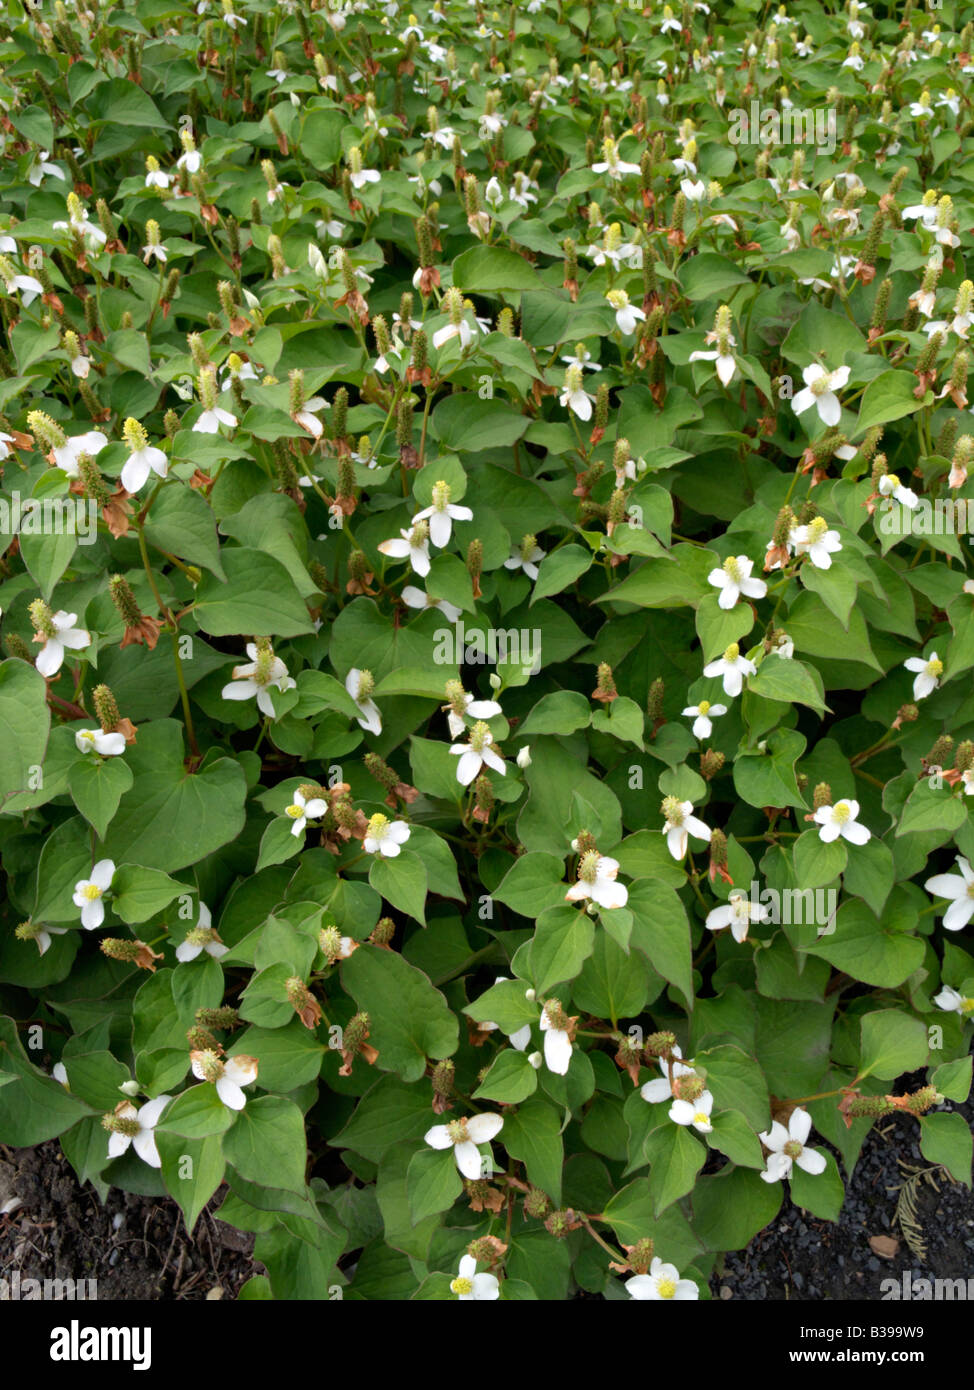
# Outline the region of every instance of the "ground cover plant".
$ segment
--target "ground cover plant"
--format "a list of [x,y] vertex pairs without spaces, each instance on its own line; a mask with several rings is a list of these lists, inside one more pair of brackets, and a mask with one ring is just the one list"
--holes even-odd
[[970,1022],[974,999],[974,694],[973,439],[967,393],[974,294],[965,256],[974,217],[970,10],[960,5],[572,4],[362,3],[7,0],[2,33],[0,215],[0,638],[0,1143],[21,1148],[53,1139],[95,1193],[170,1194],[191,1230],[214,1197],[219,1221],[257,1238],[245,1299],[695,1299],[790,1199],[813,1218],[835,1222],[866,1134],[883,1118],[957,1183],[971,1185]]

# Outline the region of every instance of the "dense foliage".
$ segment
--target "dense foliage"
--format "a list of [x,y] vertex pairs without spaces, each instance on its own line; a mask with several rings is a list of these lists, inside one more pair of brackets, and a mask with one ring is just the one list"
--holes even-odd
[[[974,958],[965,947],[974,909],[974,590],[970,412],[971,28],[960,6],[675,5],[537,0],[493,10],[463,0],[363,3],[8,0],[1,43],[0,663],[0,1142],[23,1146],[54,1138],[93,1189],[172,1194],[190,1227],[218,1191],[219,1219],[257,1235],[251,1299],[702,1298],[723,1252],[744,1247],[790,1197],[815,1217],[835,1221],[866,1133],[884,1115],[957,1181],[971,1182],[971,1132],[952,1104],[968,1098]],[[906,1094],[896,1079],[924,1067],[927,1084]]]

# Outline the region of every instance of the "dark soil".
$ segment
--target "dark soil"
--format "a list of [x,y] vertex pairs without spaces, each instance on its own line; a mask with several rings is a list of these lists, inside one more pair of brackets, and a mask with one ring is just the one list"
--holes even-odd
[[[919,1152],[919,1126],[906,1115],[879,1121],[869,1133],[852,1176],[838,1223],[821,1221],[786,1201],[775,1221],[756,1236],[746,1250],[727,1255],[723,1271],[711,1279],[712,1296],[752,1301],[881,1300],[883,1280],[896,1279],[903,1298],[902,1279],[907,1270],[915,1280],[953,1279],[974,1280],[974,1197],[970,1188],[954,1182],[943,1169],[930,1164]],[[922,1246],[911,1246],[895,1219],[900,1186],[913,1169],[927,1173],[916,1182],[916,1212]],[[892,1089],[899,1093],[918,1089],[926,1080],[922,1072],[903,1078]],[[970,1103],[949,1105],[972,1124],[974,1106]],[[827,1150],[830,1146],[814,1134],[812,1146]],[[869,1242],[880,1236],[879,1252]]]
[[233,1299],[246,1279],[263,1270],[252,1261],[253,1237],[214,1220],[212,1213],[220,1204],[222,1192],[202,1214],[191,1238],[187,1235],[180,1210],[170,1199],[138,1196],[112,1189],[103,1205],[90,1185],[81,1186],[55,1140],[29,1150],[0,1147],[0,1207],[11,1197],[19,1197],[23,1205],[0,1219],[0,1278],[12,1285],[12,1275],[19,1270],[21,1298],[27,1297],[24,1280],[97,1280],[97,1296],[100,1300],[196,1300]]
[[[712,1296],[753,1301],[880,1300],[882,1281],[910,1272],[913,1279],[974,1279],[974,1195],[920,1155],[917,1125],[905,1116],[882,1121],[869,1133],[851,1181],[839,1223],[820,1222],[787,1201],[774,1223],[756,1236],[747,1250],[726,1256],[723,1272],[711,1280]],[[263,1269],[252,1260],[253,1238],[213,1219],[224,1194],[219,1191],[188,1238],[177,1205],[170,1200],[110,1191],[104,1206],[90,1186],[80,1187],[56,1140],[31,1149],[15,1150],[0,1146],[0,1206],[13,1195],[23,1204],[0,1220],[0,1280],[19,1270],[21,1279],[97,1279],[98,1300],[197,1300],[235,1298],[242,1283]],[[918,1181],[916,1208],[924,1258],[913,1238],[913,1249],[894,1220],[899,1187],[909,1175],[902,1164],[929,1174]],[[925,1078],[920,1074],[897,1085],[897,1090],[916,1089]],[[972,1122],[974,1110],[970,1103],[952,1106]],[[875,1237],[885,1238],[878,1253],[869,1243]],[[816,1147],[829,1147],[816,1135]]]

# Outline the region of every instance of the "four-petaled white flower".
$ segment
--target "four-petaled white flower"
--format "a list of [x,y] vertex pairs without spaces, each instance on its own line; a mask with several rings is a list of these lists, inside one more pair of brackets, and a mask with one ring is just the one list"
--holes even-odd
[[789,537],[797,555],[806,554],[814,567],[825,570],[831,569],[833,556],[842,550],[842,544],[838,531],[829,528],[826,518],[819,516],[814,518],[808,524],[794,528]]
[[913,686],[913,696],[915,701],[926,698],[938,688],[939,678],[943,671],[943,663],[934,650],[928,659],[915,657],[907,659],[904,664],[907,670],[916,673]]
[[850,373],[849,366],[842,366],[830,372],[819,364],[812,364],[803,369],[803,378],[807,386],[792,399],[792,408],[796,414],[802,414],[814,405],[822,422],[833,427],[839,424],[841,413],[841,405],[835,392],[847,384]]
[[75,732],[75,740],[77,749],[84,754],[94,752],[102,756],[117,756],[125,753],[126,743],[125,736],[120,733],[105,733],[99,729],[82,729]]
[[726,714],[728,707],[719,703],[712,703],[706,700],[701,700],[697,705],[684,708],[683,715],[687,717],[693,716],[692,734],[699,740],[711,738],[713,730],[712,719]]
[[468,744],[456,743],[450,746],[450,753],[459,756],[459,762],[457,766],[457,780],[462,786],[467,786],[478,776],[484,764],[502,775],[506,775],[506,766],[503,760],[493,748],[493,737],[486,723],[479,720],[470,731]]
[[715,1099],[710,1091],[705,1090],[694,1100],[676,1098],[668,1111],[668,1116],[673,1123],[683,1126],[691,1126],[702,1133],[710,1133],[713,1128],[710,1117]]
[[668,849],[675,860],[682,861],[686,855],[688,846],[688,836],[708,842],[711,838],[711,831],[701,820],[692,814],[693,806],[691,801],[680,801],[676,796],[668,796],[663,800],[662,811],[665,821],[662,831],[666,837]]
[[115,863],[109,859],[103,859],[94,864],[90,879],[77,881],[72,900],[75,905],[81,908],[81,926],[87,930],[97,929],[103,924],[105,916],[104,894],[110,888],[115,872]]
[[638,323],[646,318],[645,312],[640,308],[630,304],[628,293],[622,290],[611,290],[605,296],[615,311],[616,323],[619,330],[624,336],[629,336],[635,333]]
[[768,920],[770,913],[768,908],[751,900],[740,891],[729,894],[728,902],[710,911],[705,922],[707,929],[720,930],[730,925],[735,941],[743,943],[747,938],[751,922],[762,922]]
[[708,678],[721,677],[725,694],[735,698],[741,693],[744,678],[755,673],[756,665],[748,659],[740,655],[738,643],[731,643],[722,656],[707,664],[704,668],[703,675]]
[[130,1102],[123,1102],[113,1114],[127,1124],[131,1122],[139,1127],[134,1134],[117,1131],[111,1132],[108,1142],[108,1158],[115,1159],[123,1155],[131,1145],[139,1157],[151,1167],[160,1168],[161,1162],[156,1143],[154,1130],[162,1114],[172,1097],[167,1094],[163,1094],[137,1108]]
[[[711,361],[715,363],[716,374],[723,385],[727,386],[733,378],[736,370],[736,362],[732,352],[728,350],[722,351],[719,347],[714,349],[693,351],[689,356],[689,361]],[[726,334],[728,347],[736,346],[736,340],[730,333]],[[717,334],[709,331],[704,341],[711,342],[717,341]]]
[[46,678],[51,678],[59,671],[64,659],[65,650],[81,650],[90,645],[91,639],[89,631],[74,627],[78,615],[59,610],[50,615],[51,632],[37,634],[38,640],[43,640],[44,644],[35,661],[36,669]]
[[495,1275],[488,1273],[476,1273],[476,1260],[471,1254],[466,1254],[460,1259],[458,1276],[451,1282],[450,1288],[460,1301],[496,1301],[500,1296],[499,1283]]
[[378,550],[392,559],[409,559],[412,569],[421,577],[428,575],[430,569],[429,544],[429,534],[427,526],[421,523],[417,525],[414,518],[413,528],[401,530],[399,538],[392,538],[378,544]]
[[819,807],[814,813],[814,820],[819,826],[820,839],[827,844],[841,838],[857,845],[865,844],[871,837],[871,832],[857,820],[859,812],[859,803],[852,799],[843,799],[833,805]]
[[504,561],[504,568],[511,571],[519,569],[532,581],[537,580],[539,571],[537,567],[546,554],[537,544],[534,536],[527,536],[519,549],[514,549],[508,559]]
[[826,1157],[816,1150],[806,1148],[805,1144],[812,1127],[811,1117],[805,1109],[797,1108],[791,1114],[787,1128],[778,1121],[774,1121],[770,1132],[762,1132],[758,1136],[762,1144],[770,1151],[766,1160],[766,1168],[761,1174],[762,1179],[770,1184],[791,1176],[793,1163],[810,1175],[819,1175],[826,1170]]
[[591,851],[582,856],[579,865],[577,881],[566,892],[566,900],[575,902],[590,899],[604,908],[611,909],[625,906],[628,900],[628,889],[615,881],[620,867],[617,860]]
[[142,447],[132,450],[121,471],[121,482],[126,491],[133,494],[138,492],[145,483],[151,471],[162,480],[167,476],[169,467],[169,458],[160,448],[146,444]]
[[194,1051],[190,1053],[192,1073],[198,1080],[215,1084],[217,1093],[224,1105],[233,1110],[238,1111],[244,1108],[247,1098],[242,1088],[256,1081],[258,1072],[258,1059],[251,1056],[239,1054],[223,1061],[213,1051]]
[[271,719],[277,717],[270,691],[271,686],[283,693],[293,688],[297,683],[289,676],[285,662],[274,655],[271,647],[260,648],[254,643],[248,643],[245,648],[251,662],[233,668],[232,674],[234,679],[222,688],[222,698],[240,701],[255,697],[260,711]]
[[353,668],[347,674],[345,685],[346,690],[360,712],[356,722],[366,731],[378,735],[382,730],[381,717],[379,709],[371,698],[374,687],[374,680],[370,671]]
[[181,962],[191,961],[204,952],[213,958],[218,959],[227,954],[229,949],[220,939],[212,924],[211,912],[207,906],[201,902],[198,908],[198,925],[190,931],[175,951],[176,958]]
[[370,818],[366,834],[363,841],[363,847],[366,852],[384,857],[397,857],[410,835],[410,828],[403,820],[391,820],[381,813],[377,813]]
[[727,557],[721,568],[716,568],[709,573],[708,582],[719,590],[718,603],[720,608],[726,610],[733,608],[741,597],[760,599],[767,594],[767,585],[764,580],[750,578],[754,563],[745,555]]
[[100,431],[89,431],[67,438],[63,445],[55,446],[51,451],[55,466],[63,470],[69,478],[77,478],[79,474],[78,460],[83,454],[93,458],[108,444],[107,437]]
[[451,490],[449,484],[441,480],[434,483],[432,491],[432,504],[414,516],[413,523],[428,522],[430,541],[440,549],[449,543],[453,521],[472,521],[473,513],[470,508],[450,502]]
[[956,861],[961,874],[937,874],[926,881],[924,887],[926,891],[939,898],[946,899],[951,903],[943,917],[943,925],[947,930],[956,931],[966,926],[974,916],[974,873],[968,860],[962,856],[957,856]]
[[486,1170],[477,1146],[489,1143],[501,1130],[504,1122],[501,1115],[487,1112],[468,1118],[460,1118],[445,1124],[434,1125],[426,1133],[423,1140],[432,1148],[438,1150],[454,1149],[454,1156],[459,1170],[464,1177],[474,1181],[480,1179]]
[[659,1256],[654,1256],[648,1273],[634,1275],[625,1282],[625,1287],[631,1298],[637,1301],[691,1301],[699,1299],[699,1288],[693,1280],[681,1278],[675,1265],[663,1262]]

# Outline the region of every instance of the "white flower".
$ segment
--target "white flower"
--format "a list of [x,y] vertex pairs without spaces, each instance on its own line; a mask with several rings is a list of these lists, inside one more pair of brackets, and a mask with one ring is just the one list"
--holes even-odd
[[369,184],[380,182],[381,175],[379,171],[374,169],[360,169],[349,173],[350,180],[355,189],[358,190]]
[[118,1132],[111,1132],[108,1143],[108,1155],[110,1159],[118,1158],[126,1152],[131,1145],[142,1160],[154,1168],[161,1168],[161,1162],[153,1130],[172,1097],[165,1093],[137,1108],[130,1102],[122,1103],[114,1113],[124,1121],[135,1121],[138,1125],[138,1132],[134,1135]]
[[680,184],[681,191],[689,202],[701,202],[706,196],[706,186],[702,180],[694,180],[683,178]]
[[712,678],[718,676],[722,677],[724,693],[734,698],[741,693],[744,677],[755,673],[756,667],[752,661],[740,655],[738,643],[731,643],[722,656],[705,665],[703,673],[705,677]]
[[115,863],[109,859],[102,859],[94,865],[90,879],[76,882],[72,902],[81,908],[81,925],[87,930],[97,929],[103,924],[105,913],[103,895],[110,888],[115,872]]
[[233,681],[224,686],[221,693],[223,699],[240,701],[255,697],[260,711],[269,718],[277,718],[269,688],[274,687],[283,693],[293,688],[297,682],[289,676],[285,663],[268,648],[259,650],[256,644],[250,643],[245,646],[250,663],[232,668]]
[[578,880],[566,891],[566,900],[575,902],[589,899],[608,909],[623,907],[628,900],[628,889],[615,881],[620,867],[618,861],[608,856],[601,856],[593,851],[581,857]]
[[[57,927],[45,924],[37,929],[30,939],[34,940],[38,948],[39,954],[43,955],[51,946],[53,936],[60,936],[66,934],[68,927]],[[51,1074],[54,1075],[57,1071],[57,1066]],[[57,1075],[55,1079],[63,1079]],[[66,1073],[64,1078],[66,1082]]]
[[956,990],[949,986],[944,985],[939,993],[933,997],[933,1001],[941,1010],[957,1012],[963,1016],[971,1013],[974,1008],[974,1001],[963,996]]
[[831,568],[833,554],[839,553],[843,549],[838,531],[829,528],[825,519],[819,515],[806,525],[795,528],[789,536],[797,555],[807,554],[814,567],[826,570]]
[[961,874],[938,874],[927,880],[924,885],[925,890],[936,897],[949,900],[950,904],[943,917],[943,925],[947,930],[956,931],[966,926],[974,915],[974,873],[968,860],[962,856],[957,856],[956,861]]
[[185,168],[189,174],[193,174],[198,173],[202,165],[202,159],[200,153],[195,149],[185,150],[177,160],[177,168]]
[[[69,226],[75,231],[79,233],[89,246],[103,246],[107,240],[105,232],[97,225],[90,222],[87,209],[82,207],[78,204],[72,213],[69,221],[58,221],[53,223],[53,229],[59,231],[67,230]],[[75,195],[69,195],[69,205],[71,199]]]
[[35,661],[36,669],[46,678],[51,678],[59,671],[64,659],[65,649],[80,650],[90,645],[91,637],[87,630],[74,628],[78,615],[60,610],[51,615],[50,620],[54,630],[53,635],[38,634],[44,637],[44,646]]
[[217,960],[229,952],[229,948],[221,942],[216,932],[212,927],[212,919],[210,911],[206,905],[201,902],[198,908],[198,922],[176,949],[175,954],[178,961],[183,962],[191,961],[204,952]]
[[503,203],[505,195],[502,186],[496,176],[492,176],[485,187],[484,192],[484,200],[492,207],[497,208]]
[[[495,701],[475,700],[472,694],[463,692],[463,716],[468,715],[476,720],[488,720],[502,714],[502,708],[500,704]],[[443,707],[447,712],[447,716],[449,731],[452,738],[456,739],[462,734],[465,728],[464,718],[455,712],[451,704]]]
[[314,413],[328,408],[328,403],[323,397],[315,396],[306,401],[292,418],[317,439],[321,437],[323,430],[323,425]]
[[36,187],[40,186],[45,175],[52,175],[66,182],[66,175],[59,166],[49,161],[49,150],[40,150],[37,155],[29,170],[28,175],[29,182]]
[[328,804],[323,798],[317,797],[307,799],[298,788],[294,794],[293,802],[286,808],[284,814],[294,822],[291,833],[296,837],[300,836],[304,831],[308,821],[321,819],[328,811]]
[[622,290],[610,290],[605,297],[615,311],[617,327],[624,336],[629,336],[635,333],[639,321],[645,320],[646,316],[642,309],[630,304],[628,293]]
[[55,446],[51,451],[55,465],[63,471],[70,478],[78,478],[78,459],[83,454],[93,458],[108,444],[107,437],[100,431],[88,431],[79,435],[68,437],[63,445]]
[[903,220],[921,220],[924,226],[931,230],[937,226],[938,210],[935,195],[931,201],[909,206],[903,210],[902,215]]
[[470,731],[469,742],[465,744],[455,743],[450,746],[450,753],[459,756],[457,768],[457,781],[464,786],[468,786],[478,775],[485,764],[501,775],[506,775],[506,766],[503,760],[492,748],[493,737],[486,723],[478,721]]
[[75,733],[76,748],[82,753],[89,753],[93,751],[102,756],[117,756],[124,753],[126,746],[125,736],[120,733],[105,733],[98,729],[82,729]]
[[655,1256],[652,1261],[649,1273],[636,1275],[625,1281],[625,1287],[634,1301],[659,1301],[663,1300],[690,1301],[699,1299],[699,1288],[693,1280],[681,1279],[679,1273],[674,1265],[663,1262],[660,1257]]
[[461,616],[462,610],[444,599],[434,599],[416,586],[406,585],[401,592],[401,597],[408,607],[415,609],[435,609],[442,612],[449,622],[456,624]]
[[711,831],[701,820],[692,814],[693,806],[691,801],[681,801],[673,796],[668,796],[664,799],[662,810],[665,821],[662,831],[666,837],[669,851],[674,859],[681,862],[687,853],[688,835],[710,843]]
[[371,698],[374,682],[371,672],[357,668],[352,668],[347,675],[345,683],[346,690],[358,708],[360,715],[357,719],[359,726],[368,732],[378,735],[382,730],[380,711]]
[[472,1255],[466,1254],[460,1259],[458,1276],[450,1283],[450,1288],[460,1301],[496,1301],[500,1295],[498,1279],[492,1273],[476,1273],[476,1260]]
[[400,854],[402,845],[410,838],[410,828],[403,820],[390,820],[379,812],[370,818],[366,835],[363,841],[363,847],[367,853],[378,854],[383,857],[396,857]]
[[[680,1060],[675,1060],[669,1064],[665,1058],[659,1058],[659,1066],[662,1073],[662,1078],[657,1078],[643,1084],[640,1090],[641,1097],[646,1103],[659,1104],[675,1098],[670,1079],[670,1064],[674,1081],[681,1077],[696,1075],[694,1068]],[[672,1050],[673,1057],[678,1059],[683,1056],[677,1044]]]
[[859,803],[852,799],[844,799],[830,806],[822,806],[815,811],[813,819],[819,826],[820,839],[827,844],[833,842],[841,837],[856,845],[865,844],[871,837],[871,832],[857,821],[859,810]]
[[727,557],[722,568],[716,568],[709,573],[708,582],[721,591],[718,598],[719,608],[726,610],[733,608],[741,597],[761,599],[767,594],[767,585],[764,580],[750,578],[754,563],[745,555]]
[[472,521],[473,513],[470,508],[450,502],[450,487],[445,481],[438,481],[433,484],[432,495],[432,504],[415,515],[413,519],[414,525],[423,521],[428,521],[430,539],[435,546],[441,548],[448,544],[452,533],[452,521]]
[[237,1111],[244,1109],[247,1098],[241,1088],[256,1082],[258,1071],[258,1060],[251,1056],[237,1055],[223,1061],[211,1052],[195,1051],[190,1053],[193,1074],[198,1080],[213,1082],[220,1100],[230,1109]]
[[517,752],[516,761],[518,767],[523,770],[530,766],[532,761],[530,751],[530,745],[526,745]]
[[132,452],[123,467],[121,473],[121,485],[130,493],[137,493],[145,483],[151,471],[161,478],[166,478],[169,467],[169,460],[166,454],[159,448],[147,445]]
[[879,492],[883,497],[891,496],[910,510],[917,508],[919,498],[915,492],[901,484],[896,474],[884,474],[879,481]]
[[14,291],[19,291],[22,305],[26,308],[43,292],[43,285],[35,277],[27,275],[11,274],[5,280],[6,288],[11,295]]
[[[729,352],[722,353],[718,349],[693,351],[690,355],[688,361],[714,361],[716,365],[716,372],[719,379],[724,386],[728,385],[734,376],[736,369],[736,363],[733,354]],[[707,341],[714,341],[714,335],[709,332],[706,336]],[[728,342],[735,346],[736,340],[728,334]]]
[[791,1176],[793,1164],[797,1163],[802,1170],[812,1175],[818,1175],[825,1171],[827,1158],[819,1152],[805,1147],[805,1143],[811,1130],[811,1117],[805,1109],[797,1108],[792,1112],[787,1129],[779,1121],[774,1121],[770,1132],[762,1132],[758,1136],[764,1147],[770,1150],[766,1162],[767,1166],[760,1176],[769,1184]]
[[928,697],[938,686],[940,676],[943,670],[943,664],[934,650],[928,660],[915,657],[907,659],[904,664],[907,670],[917,673],[913,685],[913,695],[915,701]]
[[582,366],[574,361],[566,370],[563,389],[559,397],[559,404],[570,409],[582,422],[588,422],[593,416],[593,397],[584,390]]
[[713,1128],[710,1117],[714,1102],[714,1098],[711,1092],[704,1090],[696,1100],[692,1101],[678,1098],[674,1100],[668,1112],[668,1116],[672,1122],[682,1126],[691,1126],[702,1133],[710,1133]]
[[164,190],[169,188],[171,177],[168,173],[160,169],[151,169],[146,172],[145,181],[145,187],[157,187]]
[[802,414],[814,405],[822,422],[833,427],[839,424],[841,413],[841,406],[835,391],[846,385],[850,374],[850,367],[842,366],[830,372],[819,364],[812,364],[803,369],[803,378],[807,386],[792,399],[792,408],[796,414]]
[[709,739],[713,733],[712,719],[724,715],[727,711],[727,707],[722,704],[701,700],[698,705],[685,707],[682,714],[687,717],[693,716],[692,734],[699,740]]
[[[466,349],[475,341],[475,334],[469,323],[464,319],[458,324],[449,323],[435,332],[432,338],[433,347],[438,349],[453,338],[459,336],[462,350]],[[419,269],[413,277],[414,288],[418,288],[417,281],[423,270]]]
[[766,921],[770,915],[769,909],[752,901],[742,892],[731,892],[727,903],[711,910],[706,919],[705,925],[710,930],[720,930],[730,925],[735,940],[742,944],[747,938],[750,923]]
[[217,433],[221,424],[231,428],[237,427],[237,419],[232,413],[215,405],[212,409],[202,411],[200,415],[192,427],[192,432],[199,432],[209,434]]
[[393,559],[409,559],[412,569],[422,577],[428,575],[430,568],[428,529],[424,527],[420,528],[415,526],[411,529],[402,529],[399,538],[393,538],[380,543],[377,550]]
[[558,1075],[566,1075],[569,1069],[572,1053],[571,1037],[567,1030],[556,1027],[549,1014],[547,1004],[542,1011],[539,1027],[544,1034],[544,1054],[545,1062],[549,1070]]
[[453,1146],[455,1160],[461,1174],[471,1180],[480,1180],[484,1171],[478,1145],[487,1144],[502,1130],[504,1120],[499,1114],[483,1113],[469,1118],[460,1118],[449,1123],[436,1125],[426,1132],[424,1139],[427,1145],[436,1150],[445,1150]]
[[[504,568],[508,570],[521,569],[532,581],[538,579],[538,563],[547,555],[535,542],[531,545],[523,545],[518,549],[514,549],[508,559],[504,561]],[[525,540],[535,540],[532,536]]]

